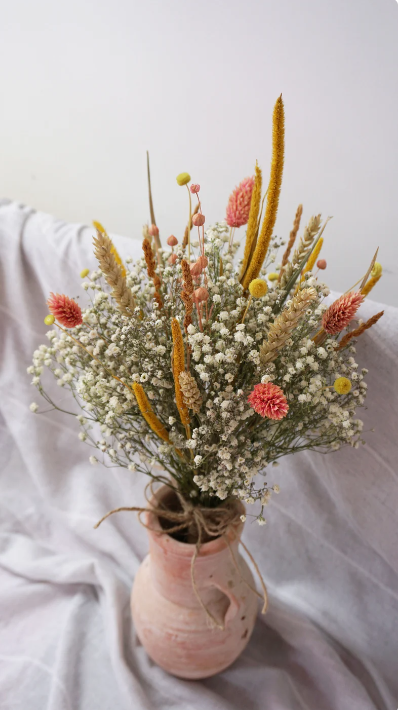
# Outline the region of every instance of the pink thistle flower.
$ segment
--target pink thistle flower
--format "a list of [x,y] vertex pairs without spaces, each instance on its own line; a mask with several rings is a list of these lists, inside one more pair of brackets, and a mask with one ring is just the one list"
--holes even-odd
[[227,224],[231,227],[240,227],[248,223],[252,193],[254,185],[254,177],[247,177],[234,189],[229,198],[226,213],[226,218]]
[[283,418],[287,415],[289,408],[285,395],[280,387],[272,383],[261,384],[261,383],[256,385],[251,393],[248,397],[248,402],[250,405],[260,416],[272,419],[279,420]]
[[65,295],[51,293],[47,303],[50,311],[60,323],[60,324],[67,328],[73,328],[83,323],[81,307],[76,302]]
[[338,334],[347,327],[359,307],[362,303],[364,299],[363,295],[359,292],[352,292],[343,295],[333,303],[323,315],[322,320],[322,328],[329,334]]
[[191,193],[193,194],[197,194],[200,190],[200,185],[198,184],[191,184],[190,189]]

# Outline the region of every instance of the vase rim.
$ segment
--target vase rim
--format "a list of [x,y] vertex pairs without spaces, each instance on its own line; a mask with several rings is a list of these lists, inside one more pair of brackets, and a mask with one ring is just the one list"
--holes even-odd
[[[167,546],[170,551],[170,544],[177,554],[191,557],[196,546],[196,543],[189,543],[177,540],[166,532],[164,533],[156,513],[156,500],[170,488],[164,483],[149,500],[149,509],[145,514],[145,522],[149,535],[156,537],[158,544]],[[222,535],[201,544],[198,556],[200,557],[215,554],[228,547],[227,543]],[[239,520],[240,521],[230,526],[227,532],[228,541],[231,543],[240,538],[244,525],[243,521]],[[243,516],[245,512],[245,508],[242,502],[236,498],[236,506]]]

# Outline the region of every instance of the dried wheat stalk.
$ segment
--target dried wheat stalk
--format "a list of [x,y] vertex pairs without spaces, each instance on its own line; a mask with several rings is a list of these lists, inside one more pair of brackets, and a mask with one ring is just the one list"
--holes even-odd
[[281,264],[281,268],[278,279],[279,283],[281,279],[284,271],[284,268],[288,262],[289,257],[297,235],[300,225],[303,210],[303,206],[304,205],[300,204],[297,209],[294,221],[293,228],[290,233],[289,240],[285,251],[283,255]]
[[276,359],[280,350],[285,344],[303,316],[310,303],[317,298],[317,291],[313,288],[307,288],[298,292],[292,299],[290,304],[275,320],[270,327],[267,340],[268,341],[264,341],[260,349],[260,360],[263,365]]
[[110,238],[105,234],[97,230],[97,236],[93,239],[94,249],[94,253],[107,282],[112,289],[112,296],[116,302],[120,311],[126,316],[130,316],[134,313],[135,304],[133,296],[126,283],[126,279],[123,275],[121,266],[117,263],[114,255],[112,252],[113,244]]
[[321,222],[321,215],[312,216],[306,228],[303,235],[300,240],[297,248],[294,252],[291,262],[288,262],[281,278],[280,284],[282,288],[287,284],[295,268],[299,265],[310,250],[313,242],[320,228]]
[[370,328],[384,315],[384,310],[371,317],[368,321],[367,321],[357,328],[352,331],[348,333],[343,337],[339,343],[338,351],[339,350],[347,346],[350,341],[354,338],[360,335],[366,330]]

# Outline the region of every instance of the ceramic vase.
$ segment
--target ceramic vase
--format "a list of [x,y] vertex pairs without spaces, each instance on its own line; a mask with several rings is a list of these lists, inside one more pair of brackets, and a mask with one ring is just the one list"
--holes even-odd
[[[191,572],[191,562],[197,546],[180,541],[165,533],[156,514],[157,500],[166,500],[170,490],[164,485],[150,502],[151,511],[144,514],[144,522],[148,529],[149,541],[149,554],[142,563],[136,576],[131,597],[133,622],[140,641],[153,661],[171,674],[185,679],[199,679],[215,675],[233,663],[247,645],[255,623],[258,603],[256,595],[249,587],[255,588],[253,577],[238,548],[243,525],[240,520],[226,532],[231,551],[223,536],[202,544],[194,566],[194,575],[197,591],[205,607],[224,629],[212,626],[193,588]],[[245,513],[242,503],[236,501],[239,513]]]

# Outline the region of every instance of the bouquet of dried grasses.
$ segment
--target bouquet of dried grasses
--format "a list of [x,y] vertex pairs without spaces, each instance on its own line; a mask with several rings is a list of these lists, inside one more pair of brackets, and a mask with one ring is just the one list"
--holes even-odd
[[[258,507],[253,516],[264,525],[264,507],[279,489],[273,468],[283,456],[307,449],[326,452],[348,445],[358,447],[362,441],[362,421],[356,417],[356,409],[364,405],[366,394],[365,369],[360,370],[354,358],[354,339],[377,322],[382,313],[351,329],[359,306],[381,276],[381,266],[374,260],[359,288],[350,290],[329,306],[323,302],[330,290],[320,278],[327,261],[319,259],[326,222],[319,215],[311,216],[295,248],[304,209],[299,205],[287,244],[273,234],[277,214],[284,159],[284,106],[280,96],[274,108],[272,165],[268,190],[262,199],[262,172],[257,164],[254,177],[246,178],[233,192],[227,207],[227,219],[206,229],[199,188],[186,172],[177,176],[177,184],[187,189],[189,208],[187,226],[180,240],[171,234],[164,249],[154,217],[152,195],[150,190],[151,225],[144,228],[143,255],[134,265],[128,257],[124,265],[104,227],[95,222],[94,252],[99,268],[82,272],[84,290],[92,293],[91,302],[82,309],[75,300],[61,294],[50,294],[46,324],[55,326],[47,334],[49,343],[36,349],[29,371],[39,392],[56,409],[43,384],[43,367],[70,393],[81,412],[75,415],[81,427],[79,438],[93,449],[90,462],[123,467],[169,483],[191,507],[214,508],[233,496]],[[247,224],[243,259],[239,261],[235,230]],[[286,245],[280,264],[276,264],[277,250]]]

